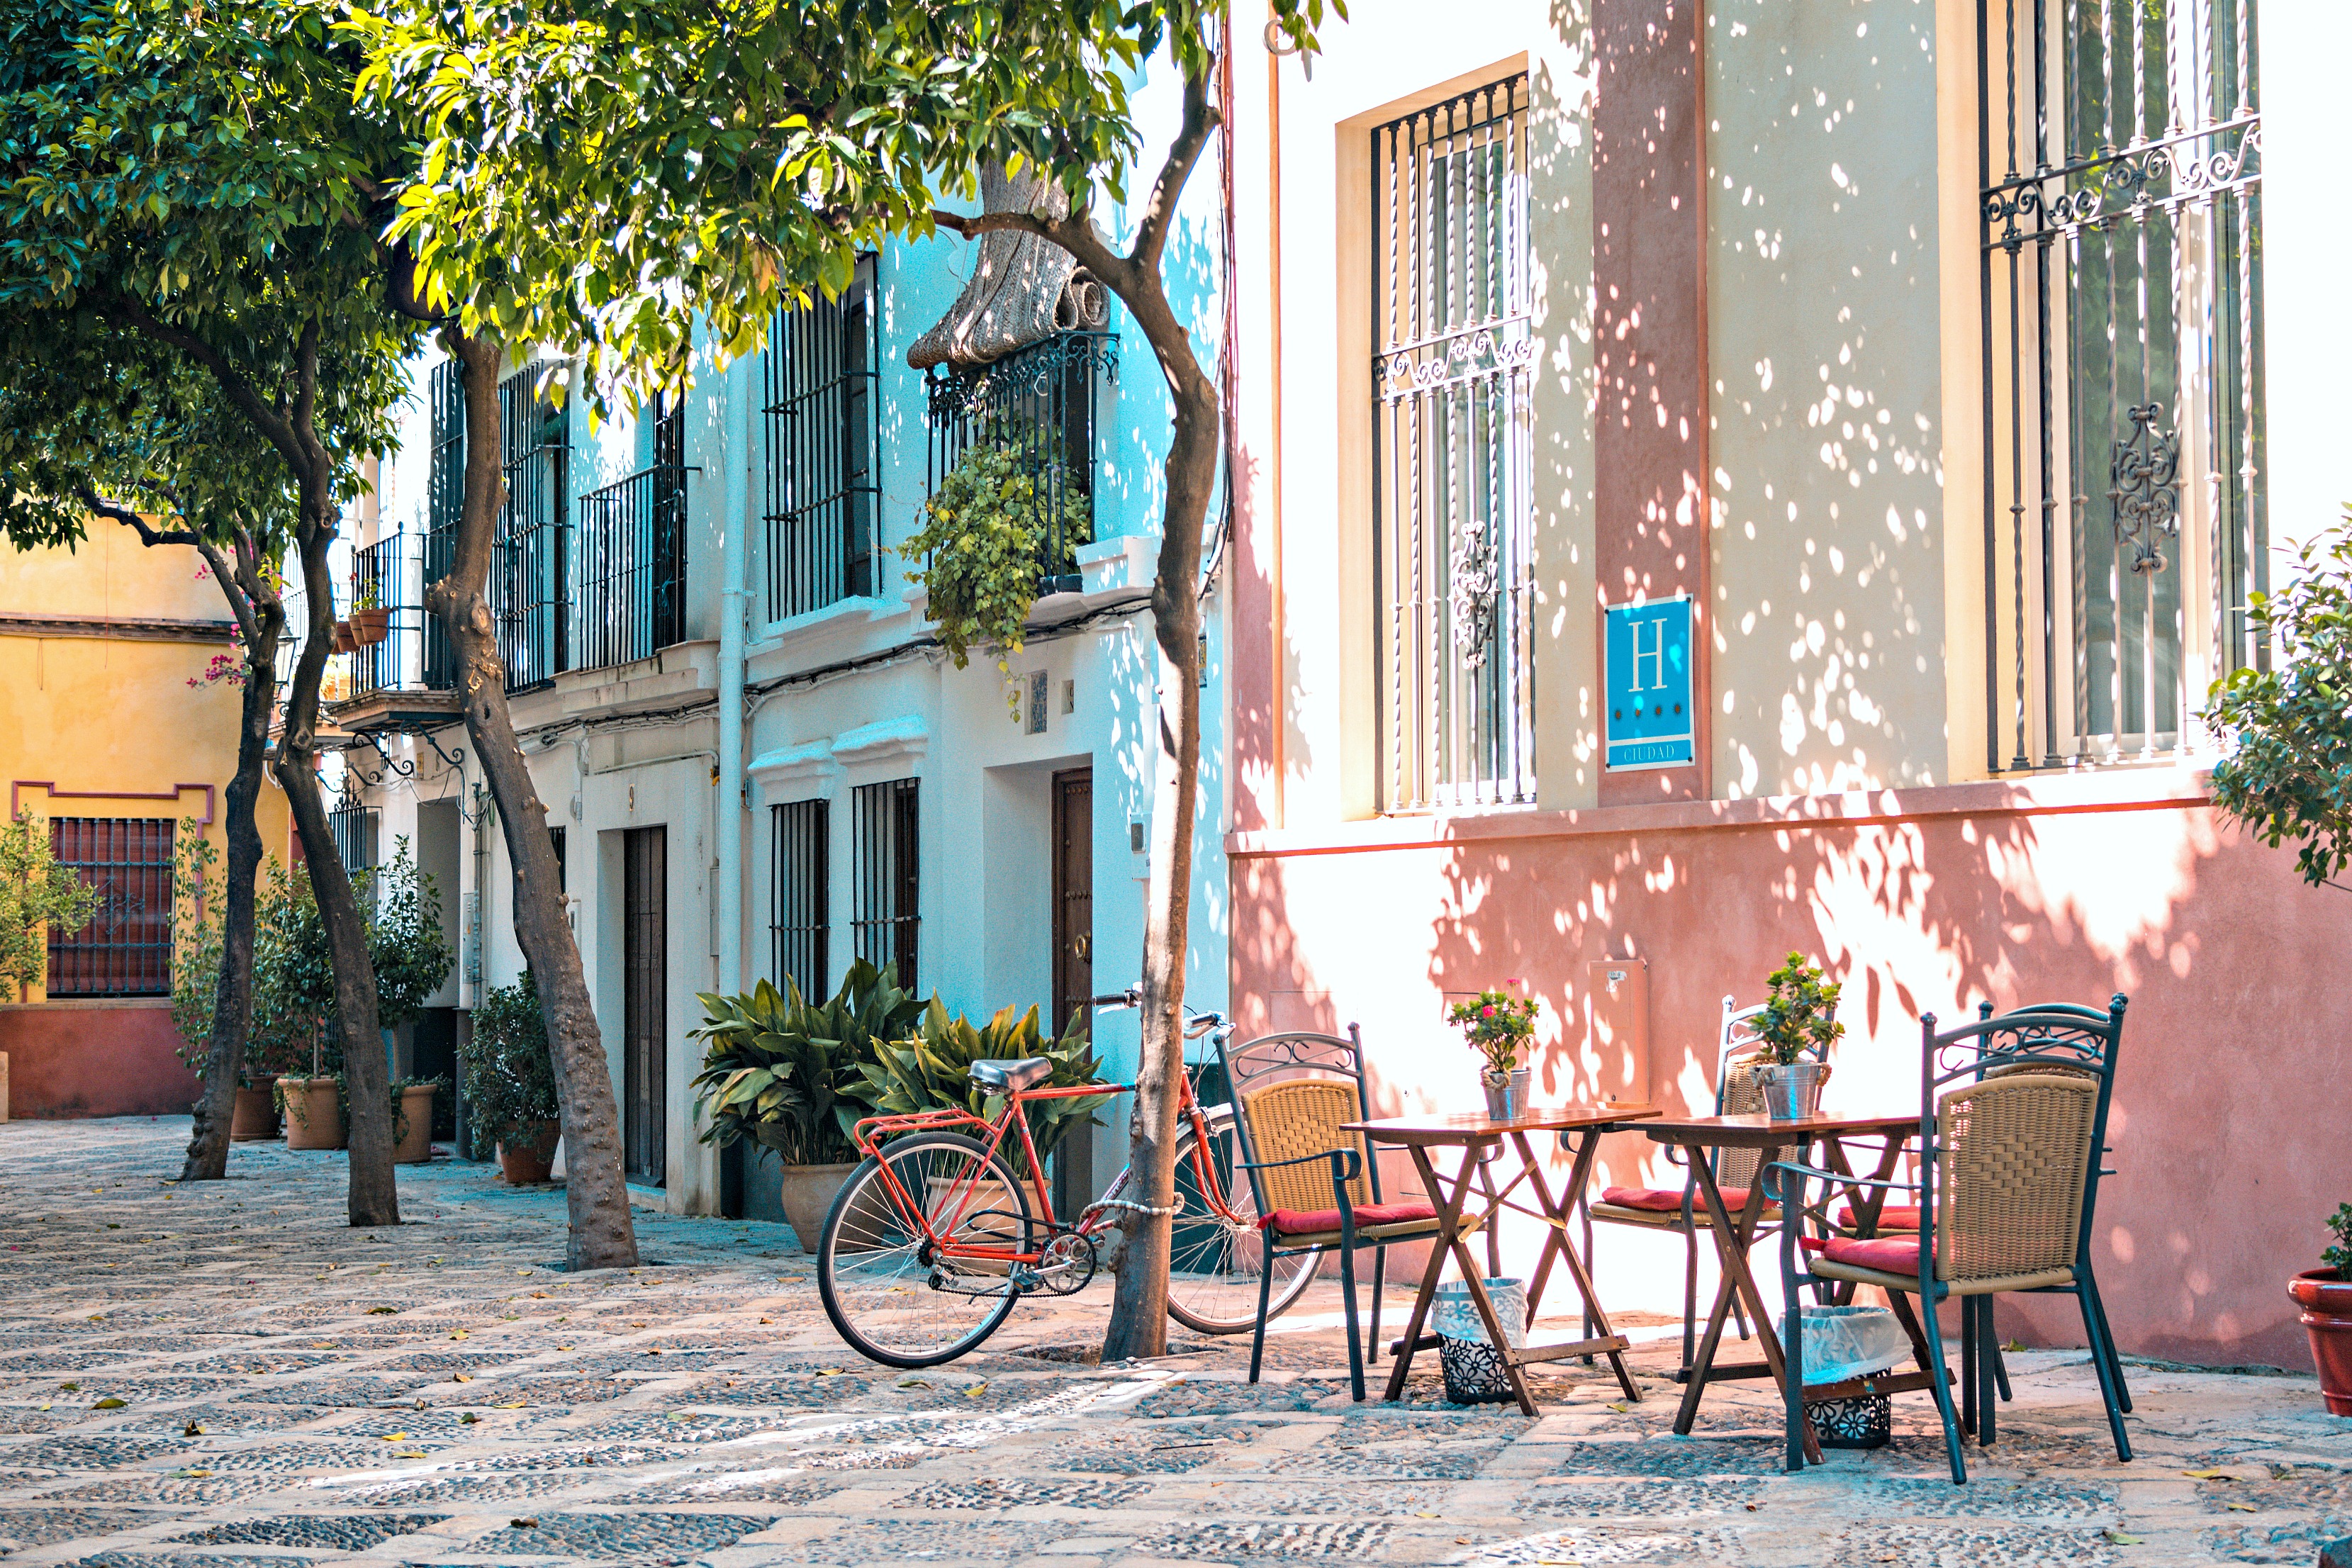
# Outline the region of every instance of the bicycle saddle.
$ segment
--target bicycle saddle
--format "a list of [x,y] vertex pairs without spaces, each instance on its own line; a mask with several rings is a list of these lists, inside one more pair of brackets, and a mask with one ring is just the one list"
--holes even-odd
[[1053,1066],[1049,1058],[1039,1057],[1020,1059],[975,1061],[969,1073],[974,1084],[992,1093],[1007,1093],[1027,1089],[1042,1082],[1050,1077]]

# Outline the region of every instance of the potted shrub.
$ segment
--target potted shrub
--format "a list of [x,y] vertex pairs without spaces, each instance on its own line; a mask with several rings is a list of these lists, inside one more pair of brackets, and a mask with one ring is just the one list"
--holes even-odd
[[491,988],[473,1013],[471,1032],[459,1052],[468,1113],[467,1129],[470,1158],[488,1159],[495,1149],[507,1182],[519,1185],[547,1182],[560,1130],[560,1108],[535,982],[528,968],[514,985]]
[[405,1078],[395,1080],[391,1087],[395,1148],[394,1158],[395,1163],[429,1163],[432,1154],[432,1137],[435,1098],[442,1084],[440,1079]]
[[[222,900],[202,896],[220,858],[217,847],[202,834],[200,824],[185,823],[176,839],[172,963],[171,1017],[179,1040],[174,1053],[201,1081],[206,1071],[225,945]],[[278,1115],[271,1085],[281,1068],[292,1069],[293,1061],[278,1061],[259,1031],[248,1031],[235,1094],[230,1137],[233,1142],[263,1141],[278,1136]]]
[[771,1154],[778,1161],[781,1205],[803,1251],[812,1251],[835,1195],[858,1162],[849,1131],[866,1106],[845,1091],[866,1081],[858,1068],[874,1060],[877,1041],[908,1034],[922,1013],[922,1004],[890,984],[872,963],[862,959],[851,967],[836,994],[823,1005],[809,1005],[789,975],[782,994],[763,979],[752,991],[732,998],[699,993],[706,1020],[691,1037],[707,1042],[698,1088],[697,1118],[711,1122],[699,1140],[724,1149],[748,1138],[755,1147],[754,1162]]
[[2326,1409],[2330,1415],[2352,1416],[2352,1203],[2341,1205],[2328,1222],[2336,1240],[2322,1252],[2323,1268],[2300,1273],[2289,1282],[2290,1296],[2301,1310],[2301,1320],[2308,1334]]
[[1822,970],[1793,951],[1783,966],[1768,976],[1769,991],[1765,1011],[1755,1025],[1759,1042],[1758,1080],[1773,1120],[1797,1120],[1817,1113],[1821,1089],[1830,1076],[1825,1053],[1845,1032],[1834,1015],[1843,986],[1826,981]]
[[[1538,998],[1487,988],[1474,998],[1452,1004],[1448,1011],[1449,1021],[1463,1028],[1466,1043],[1486,1060],[1480,1076],[1488,1114],[1498,1119],[1516,1119],[1528,1110],[1532,1068],[1523,1064],[1532,1053],[1535,1021],[1541,1006]],[[1514,979],[1505,983],[1515,987],[1523,983]]]
[[[1035,1005],[1016,1018],[1011,1006],[1001,1010],[982,1027],[959,1015],[951,1016],[935,993],[922,1013],[919,1033],[902,1040],[879,1042],[872,1061],[860,1066],[861,1081],[846,1090],[877,1114],[904,1114],[957,1107],[986,1119],[1002,1106],[971,1081],[971,1066],[975,1061],[1045,1057],[1053,1064],[1049,1078],[1037,1087],[1071,1087],[1099,1082],[1099,1063],[1083,1032],[1054,1039],[1044,1037]],[[1031,1102],[1024,1110],[1039,1160],[1047,1162],[1067,1134],[1083,1122],[1095,1124],[1093,1112],[1115,1096],[1103,1093]],[[1028,1189],[1030,1213],[1042,1214],[1041,1171],[1029,1169],[1027,1150],[1010,1136],[998,1152],[1017,1180]]]
[[351,619],[352,639],[358,647],[373,647],[383,643],[388,637],[390,611],[379,604],[377,586],[373,581],[355,583],[353,607]]

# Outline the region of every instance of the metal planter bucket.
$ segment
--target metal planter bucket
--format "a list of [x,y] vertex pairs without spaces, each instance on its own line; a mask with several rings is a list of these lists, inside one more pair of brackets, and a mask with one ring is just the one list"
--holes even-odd
[[1493,1076],[1481,1074],[1487,1114],[1496,1120],[1517,1120],[1529,1110],[1532,1068],[1523,1068],[1512,1071],[1499,1081]]
[[[1446,1401],[1454,1404],[1500,1403],[1516,1398],[1503,1361],[1469,1298],[1467,1283],[1454,1279],[1438,1286],[1431,1325],[1439,1337],[1441,1366]],[[1484,1281],[1488,1298],[1504,1329],[1507,1344],[1516,1349],[1524,1346],[1527,1297],[1522,1280],[1494,1277]]]
[[1796,1121],[1817,1115],[1822,1088],[1829,1074],[1827,1065],[1816,1062],[1802,1061],[1791,1064],[1768,1065],[1758,1069],[1757,1080],[1770,1119],[1776,1121]]

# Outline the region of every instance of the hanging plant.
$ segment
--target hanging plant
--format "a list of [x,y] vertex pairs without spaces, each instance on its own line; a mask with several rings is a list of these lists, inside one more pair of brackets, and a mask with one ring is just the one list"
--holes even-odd
[[[1037,593],[1053,489],[1016,443],[992,439],[969,446],[924,506],[922,525],[898,548],[908,561],[926,563],[907,573],[908,581],[924,584],[929,597],[929,616],[958,668],[966,668],[971,645],[992,645],[1000,651],[999,668],[1008,668],[1003,657],[1024,647],[1025,623]],[[1066,547],[1089,542],[1091,533],[1087,496],[1067,478],[1059,488],[1060,535]]]

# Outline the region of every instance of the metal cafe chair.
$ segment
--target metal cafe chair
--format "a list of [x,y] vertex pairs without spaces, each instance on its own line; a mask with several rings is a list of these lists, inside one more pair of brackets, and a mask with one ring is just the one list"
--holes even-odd
[[[1597,1200],[1581,1199],[1585,1257],[1592,1258],[1592,1226],[1596,1222],[1681,1235],[1685,1247],[1682,1364],[1675,1380],[1685,1381],[1694,1356],[1699,1232],[1711,1227],[1711,1217],[1696,1201],[1696,1172],[1687,1174],[1679,1190],[1612,1186],[1603,1189]],[[1767,1109],[1757,1078],[1755,1054],[1761,1047],[1753,1024],[1766,1010],[1762,1004],[1741,1008],[1727,994],[1721,1003],[1714,1113],[1717,1115],[1756,1114]],[[1727,1204],[1735,1213],[1745,1204],[1760,1151],[1717,1148],[1707,1154]],[[1758,1228],[1758,1238],[1778,1228],[1780,1211],[1768,1205]],[[1734,1302],[1735,1323],[1742,1341],[1750,1333],[1743,1309]],[[1562,1148],[1571,1148],[1571,1140],[1593,1133],[1561,1134]],[[1682,1153],[1669,1148],[1668,1160],[1680,1163]]]
[[[1916,1181],[1873,1183],[1792,1161],[1775,1162],[1761,1177],[1793,1217],[1818,1211],[1805,1196],[1816,1182],[1824,1193],[1873,1186],[1917,1194],[1920,1228],[1906,1234],[1803,1237],[1793,1219],[1782,1230],[1783,1300],[1796,1301],[1801,1286],[1823,1282],[1873,1285],[1885,1291],[1910,1337],[1937,1403],[1955,1484],[1966,1483],[1962,1431],[1987,1446],[1996,1440],[1993,1300],[2000,1293],[2071,1289],[2077,1295],[2118,1458],[2131,1458],[2104,1331],[2096,1321],[2095,1289],[2084,1290],[2093,1179],[2112,1081],[2111,1046],[2122,1022],[2119,1004],[2095,1021],[2079,1008],[2011,1013],[1937,1034],[1933,1014],[1922,1018],[1921,1114]],[[1802,1468],[1805,1412],[1801,1314],[1791,1313],[1783,1331],[1788,1466]],[[1961,1301],[1962,1408],[1955,1411],[1940,1341],[1932,1334],[1937,1306],[1947,1298]]]
[[1382,1194],[1379,1166],[1360,1134],[1341,1130],[1345,1123],[1370,1120],[1360,1029],[1351,1024],[1347,1037],[1312,1033],[1278,1034],[1219,1047],[1231,1093],[1243,1158],[1235,1166],[1248,1173],[1265,1251],[1249,1373],[1252,1384],[1260,1377],[1275,1259],[1335,1248],[1339,1257],[1354,1399],[1366,1398],[1364,1342],[1359,1331],[1355,1255],[1367,1247],[1374,1252],[1370,1343],[1376,1359],[1388,1247],[1436,1237],[1436,1211],[1429,1202],[1388,1202]]

